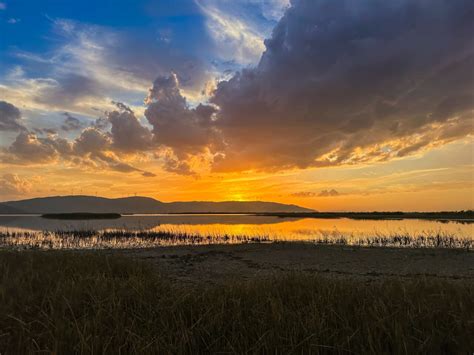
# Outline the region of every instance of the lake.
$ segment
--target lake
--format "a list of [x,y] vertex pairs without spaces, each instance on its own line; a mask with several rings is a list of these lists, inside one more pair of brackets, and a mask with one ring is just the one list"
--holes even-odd
[[[354,220],[345,218],[335,219],[301,218],[285,218],[239,214],[214,215],[165,215],[160,215],[129,215],[110,220],[63,220],[45,219],[38,215],[0,215],[0,233],[15,233],[15,238],[9,237],[7,242],[3,239],[3,244],[31,247],[66,248],[107,248],[152,247],[157,245],[234,242],[260,241],[311,241],[324,239],[328,240],[345,238],[353,242],[361,239],[368,240],[382,237],[403,236],[417,237],[422,236],[446,236],[462,240],[474,240],[474,223],[409,219],[401,220]],[[151,233],[162,233],[160,232],[181,235],[179,239],[165,238],[145,238]],[[79,231],[96,231],[97,233],[88,233],[86,238]],[[100,232],[109,232],[107,238],[101,237]],[[123,231],[120,235],[110,233],[115,231]],[[191,235],[201,237],[192,239]]]

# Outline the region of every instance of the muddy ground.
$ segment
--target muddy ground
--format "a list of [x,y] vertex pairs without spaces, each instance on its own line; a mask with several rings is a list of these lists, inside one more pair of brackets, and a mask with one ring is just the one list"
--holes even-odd
[[388,277],[416,278],[414,277],[444,278],[463,281],[474,282],[474,252],[463,250],[435,249],[412,249],[338,246],[318,245],[307,243],[261,243],[257,244],[182,246],[110,251],[150,262],[157,267],[158,271],[177,281],[195,283],[218,283],[227,279],[245,280],[256,277],[266,277],[276,273],[298,271],[321,274],[333,277],[352,278],[361,278],[365,280],[381,280]]

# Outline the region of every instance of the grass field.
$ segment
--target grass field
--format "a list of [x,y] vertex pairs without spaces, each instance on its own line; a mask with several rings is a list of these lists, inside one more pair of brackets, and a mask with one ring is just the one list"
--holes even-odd
[[471,282],[420,278],[406,280],[391,278],[375,282],[330,279],[307,273],[277,273],[270,277],[245,281],[230,280],[218,285],[207,284],[195,285],[172,282],[149,265],[126,257],[105,255],[97,252],[31,251],[1,251],[0,256],[0,353],[13,354],[40,351],[59,353],[83,352],[90,353],[203,353],[214,352],[343,353],[466,353],[474,350],[474,286]]

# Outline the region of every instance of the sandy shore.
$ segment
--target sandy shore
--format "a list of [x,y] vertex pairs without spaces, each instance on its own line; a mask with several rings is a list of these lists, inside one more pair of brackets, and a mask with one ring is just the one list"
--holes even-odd
[[162,272],[176,281],[217,283],[229,278],[243,280],[259,276],[269,276],[276,272],[301,271],[339,277],[353,277],[368,280],[380,280],[387,277],[433,277],[474,282],[474,252],[463,250],[431,249],[367,248],[359,247],[318,245],[303,243],[271,243],[265,244],[216,245],[186,246],[166,247],[147,249],[119,250],[111,251],[151,262]]

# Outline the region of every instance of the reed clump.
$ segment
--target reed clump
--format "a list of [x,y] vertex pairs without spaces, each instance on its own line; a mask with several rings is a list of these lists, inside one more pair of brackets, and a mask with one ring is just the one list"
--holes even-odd
[[416,235],[402,234],[392,234],[386,235],[378,234],[370,235],[365,237],[346,235],[321,235],[314,239],[315,244],[338,245],[351,245],[371,247],[387,247],[410,248],[436,248],[459,249],[471,250],[474,246],[474,239],[465,237],[458,237],[450,234],[436,233],[431,234],[420,234]]

